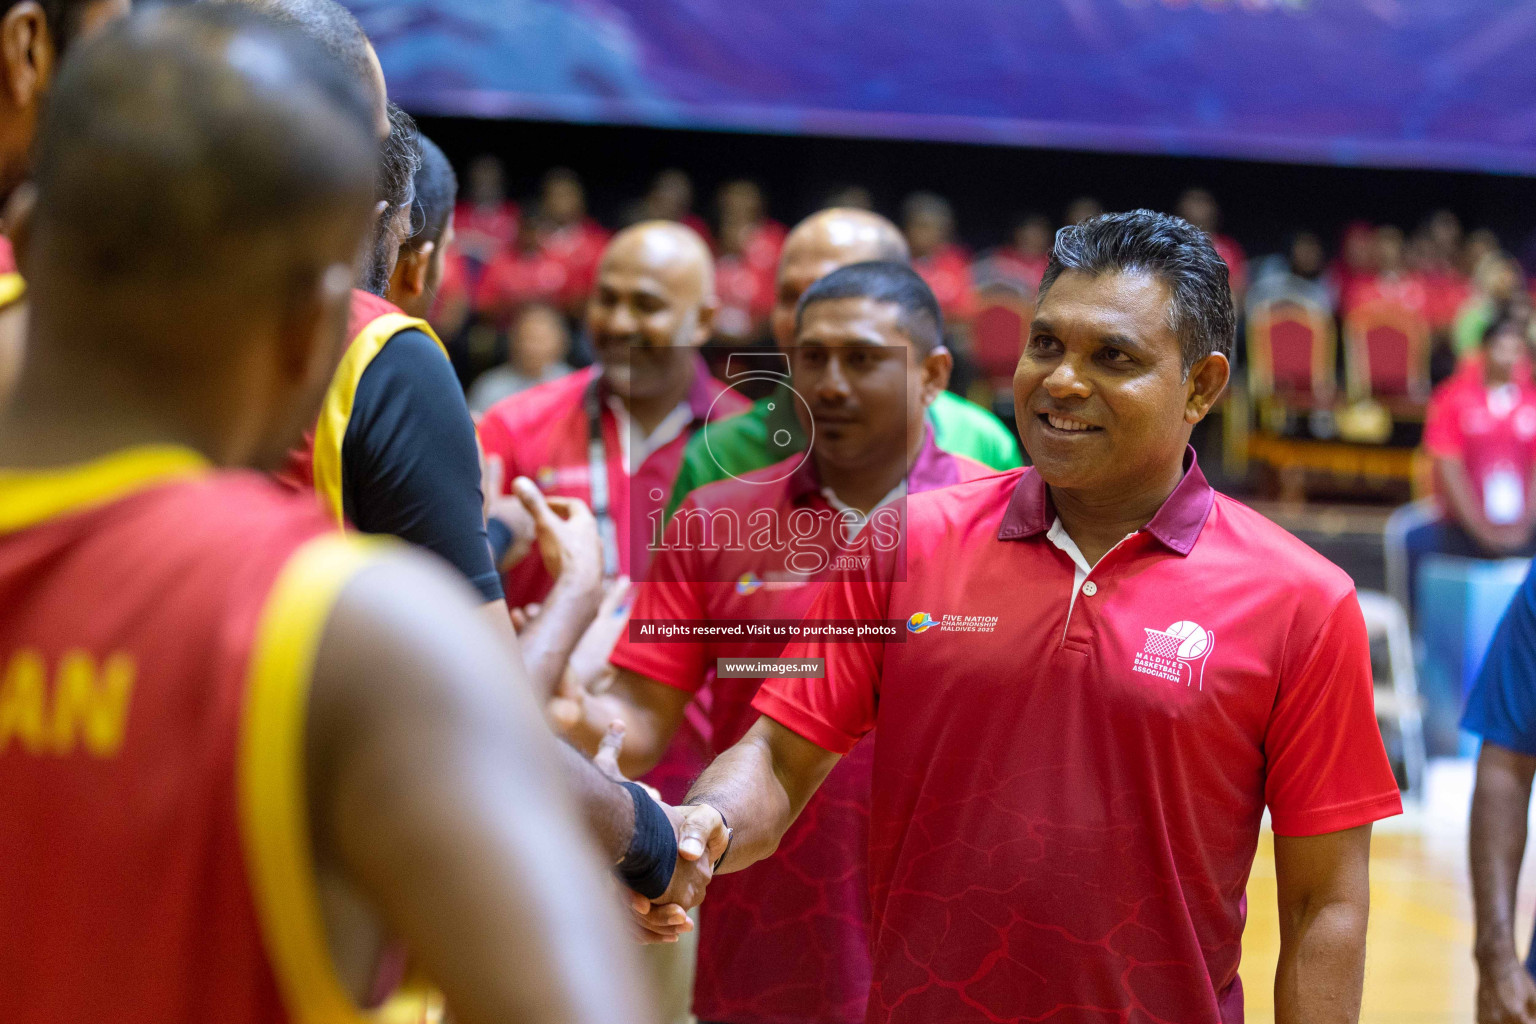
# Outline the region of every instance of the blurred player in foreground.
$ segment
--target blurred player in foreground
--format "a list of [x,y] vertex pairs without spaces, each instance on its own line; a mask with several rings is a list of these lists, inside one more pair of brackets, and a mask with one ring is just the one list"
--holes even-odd
[[461,581],[410,550],[338,535],[308,497],[289,496],[261,474],[213,468],[273,465],[306,419],[330,369],[374,205],[378,147],[367,98],[321,50],[244,10],[199,5],[145,12],[85,47],[61,76],[40,135],[35,209],[15,238],[32,287],[33,350],[0,428],[0,686],[0,982],[12,1022],[253,1022],[346,1019],[371,986],[385,934],[403,939],[463,1022],[650,1020],[600,869],[558,776],[564,759],[591,776],[582,807],[613,860],[643,831],[669,828],[624,788],[550,741],[518,670]]

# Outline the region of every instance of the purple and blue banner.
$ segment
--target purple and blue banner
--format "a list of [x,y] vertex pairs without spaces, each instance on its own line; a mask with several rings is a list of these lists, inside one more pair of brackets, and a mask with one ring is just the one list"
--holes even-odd
[[1512,0],[348,0],[377,45],[395,99],[421,113],[792,133],[872,136],[1350,164],[1536,172],[1536,2]]

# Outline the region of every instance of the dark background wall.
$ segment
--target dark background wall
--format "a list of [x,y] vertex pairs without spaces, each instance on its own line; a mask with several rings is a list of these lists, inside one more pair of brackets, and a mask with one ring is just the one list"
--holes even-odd
[[505,161],[514,198],[531,196],[546,168],[562,165],[576,170],[586,184],[592,213],[610,225],[661,169],[680,166],[695,178],[697,211],[710,219],[714,189],[723,181],[748,176],[763,185],[773,217],[789,223],[818,208],[834,189],[856,183],[870,188],[881,211],[894,216],[904,195],[919,188],[937,191],[954,203],[962,239],[975,249],[1000,243],[1020,213],[1039,210],[1058,222],[1066,205],[1078,195],[1097,195],[1109,209],[1170,208],[1183,188],[1200,184],[1215,193],[1223,209],[1223,228],[1255,254],[1278,248],[1287,232],[1303,226],[1322,232],[1331,246],[1345,223],[1356,218],[1411,228],[1429,212],[1442,206],[1456,211],[1468,228],[1494,228],[1509,249],[1524,257],[1528,238],[1536,227],[1536,178],[1468,173],[1301,165],[1200,158],[1111,154],[948,143],[748,134],[535,122],[423,117],[422,128],[461,166],[480,152],[494,153]]

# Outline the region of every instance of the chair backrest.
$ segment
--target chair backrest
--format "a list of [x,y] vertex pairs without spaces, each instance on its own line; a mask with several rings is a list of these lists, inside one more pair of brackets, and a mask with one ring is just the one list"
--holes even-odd
[[1250,393],[1256,398],[1291,396],[1326,401],[1331,399],[1335,390],[1336,334],[1331,316],[1320,307],[1292,299],[1274,299],[1255,305],[1249,316],[1248,343]]
[[983,375],[993,382],[1011,380],[1026,341],[1033,312],[1033,303],[1021,290],[995,283],[979,290],[976,297],[976,311],[971,323],[971,340],[972,354]]
[[1345,323],[1346,357],[1350,397],[1357,400],[1373,397],[1405,397],[1423,400],[1429,395],[1429,330],[1424,318],[1416,311],[1391,303],[1367,303],[1347,315]]

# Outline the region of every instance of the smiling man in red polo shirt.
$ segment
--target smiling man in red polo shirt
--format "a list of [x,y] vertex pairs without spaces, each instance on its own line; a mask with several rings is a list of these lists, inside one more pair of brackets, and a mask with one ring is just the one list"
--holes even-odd
[[1142,211],[1095,218],[1059,234],[1014,387],[1022,439],[1036,466],[913,497],[908,503],[903,575],[896,562],[825,586],[809,618],[908,621],[905,643],[794,644],[786,657],[825,657],[825,679],[769,680],[753,702],[764,717],[696,783],[682,848],[724,857],[720,871],[736,871],[768,855],[837,759],[877,725],[871,828],[874,977],[867,1020],[882,1022],[1016,1021],[1234,1023],[1244,1016],[1238,969],[1247,882],[1266,805],[1272,814],[1282,937],[1274,1000],[1280,1024],[1355,1021],[1363,977],[1370,822],[1401,810],[1375,720],[1366,632],[1349,577],[1274,525],[1208,486],[1186,442],[1227,383],[1234,322],[1225,268],[1206,236],[1178,218]]
[[[716,302],[710,252],[694,231],[673,222],[652,221],[636,225],[618,234],[605,250],[587,310],[587,325],[599,360],[591,368],[511,396],[489,409],[479,427],[485,454],[503,459],[507,485],[519,475],[533,479],[544,493],[577,498],[591,505],[603,529],[606,575],[637,574],[644,569],[645,537],[631,526],[649,522],[648,511],[662,508],[687,439],[704,422],[743,411],[746,401],[713,379],[695,349],[709,338]],[[539,558],[532,554],[511,567],[506,581],[508,603],[514,608],[543,599],[551,584]]]
[[[942,317],[932,291],[906,263],[886,261],[850,264],[815,283],[800,302],[797,341],[790,354],[792,392],[812,439],[811,452],[693,491],[672,519],[664,546],[634,598],[632,624],[707,620],[725,627],[802,618],[839,561],[858,560],[899,538],[900,504],[907,495],[991,474],[991,468],[937,448],[925,412],[948,381],[951,357],[942,345]],[[868,737],[835,768],[783,842],[783,853],[751,872],[714,883],[702,928],[693,1010],[701,1021],[737,1024],[855,1024],[863,1020],[870,981],[867,851],[873,740]],[[694,694],[707,690],[715,752],[737,741],[758,717],[750,705],[762,679],[717,677],[718,658],[774,658],[786,642],[749,637],[647,644],[622,638],[609,659],[619,672],[609,692],[584,699],[586,718],[574,739],[591,751],[615,717],[627,723],[621,766],[630,774],[646,771],[666,748]]]

